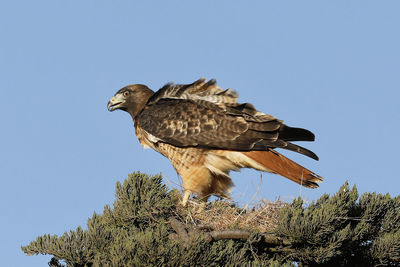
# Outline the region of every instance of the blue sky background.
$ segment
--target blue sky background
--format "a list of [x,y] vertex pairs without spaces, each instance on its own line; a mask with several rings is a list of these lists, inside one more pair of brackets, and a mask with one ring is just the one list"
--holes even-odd
[[[334,193],[347,180],[362,192],[374,191],[398,195],[400,191],[398,168],[400,147],[398,138],[400,117],[399,107],[400,69],[399,1],[111,1],[97,0],[77,1],[4,1],[0,2],[0,76],[1,100],[0,201],[1,219],[0,252],[3,266],[47,266],[50,256],[25,256],[19,248],[45,233],[56,234],[84,225],[94,211],[101,213],[104,205],[113,203],[115,183],[126,178],[129,173],[138,170],[151,174],[161,173],[173,182],[178,182],[176,174],[168,160],[152,150],[143,150],[135,137],[131,118],[124,112],[109,113],[106,108],[107,101],[119,88],[132,83],[143,83],[156,90],[167,82],[188,83],[200,77],[216,78],[222,88],[233,88],[239,92],[241,102],[250,102],[263,112],[272,114],[292,126],[308,128],[316,134],[316,143],[302,143],[320,156],[320,162],[289,152],[285,154],[326,178],[319,189],[307,190],[288,180],[271,174],[264,174],[261,189],[256,198],[281,199],[289,201],[300,194],[310,202],[325,193]],[[236,187],[233,193],[234,200],[242,204],[248,203],[257,189],[260,175],[257,171],[245,170],[232,174]]]

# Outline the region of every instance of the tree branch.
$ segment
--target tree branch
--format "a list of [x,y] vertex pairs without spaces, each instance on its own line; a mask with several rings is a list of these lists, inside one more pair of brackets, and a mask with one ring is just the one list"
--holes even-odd
[[[236,239],[247,240],[250,236],[250,232],[246,230],[232,230],[212,231],[208,232],[199,230],[202,229],[210,229],[206,226],[202,225],[200,229],[196,227],[188,232],[186,230],[184,224],[175,218],[171,217],[168,222],[173,229],[177,234],[171,234],[170,237],[172,239],[178,239],[178,238],[188,244],[188,242],[196,236],[198,236],[201,231],[205,234],[205,239],[207,243],[220,240],[227,239]],[[290,241],[280,239],[275,235],[271,233],[266,233],[262,235],[264,240],[263,241],[267,246],[274,247],[284,245],[290,245]]]
[[213,239],[211,240],[213,240],[217,241],[223,239],[241,239],[245,240],[249,238],[250,234],[250,232],[243,230],[227,230],[223,231],[213,231],[205,234],[208,235]]
[[169,223],[174,230],[183,241],[187,242],[189,239],[189,237],[184,225],[176,219],[174,218],[170,218]]

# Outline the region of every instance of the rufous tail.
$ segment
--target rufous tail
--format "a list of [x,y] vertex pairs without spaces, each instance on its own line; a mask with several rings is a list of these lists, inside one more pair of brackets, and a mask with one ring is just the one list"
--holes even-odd
[[285,177],[303,186],[310,188],[315,188],[319,186],[318,183],[322,182],[323,178],[286,157],[279,153],[274,150],[268,151],[257,151],[241,152],[249,158],[253,160],[257,163],[255,166],[248,166],[250,167],[265,171],[267,171],[275,173]]

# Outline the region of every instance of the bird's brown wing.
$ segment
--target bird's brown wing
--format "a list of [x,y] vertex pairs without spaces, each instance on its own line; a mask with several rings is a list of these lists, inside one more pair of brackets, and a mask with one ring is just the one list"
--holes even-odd
[[159,141],[171,144],[180,147],[196,147],[239,151],[266,150],[273,148],[282,148],[292,150],[306,155],[317,160],[318,158],[314,153],[306,149],[288,142],[288,140],[306,141],[313,140],[314,136],[311,132],[298,128],[293,128],[285,126],[282,121],[278,120],[272,116],[260,113],[258,118],[253,112],[257,112],[248,107],[238,104],[226,105],[222,107],[217,104],[208,101],[202,100],[167,98],[162,98],[150,104],[143,110],[138,119],[140,123],[141,128],[153,136]]

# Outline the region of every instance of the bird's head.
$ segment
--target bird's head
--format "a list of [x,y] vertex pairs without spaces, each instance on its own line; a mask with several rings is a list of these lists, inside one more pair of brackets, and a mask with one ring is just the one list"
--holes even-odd
[[153,91],[146,86],[141,84],[132,84],[134,85],[129,85],[119,90],[110,100],[107,105],[108,110],[111,112],[117,109],[129,112],[134,119],[138,113],[142,110],[149,99],[154,93]]

